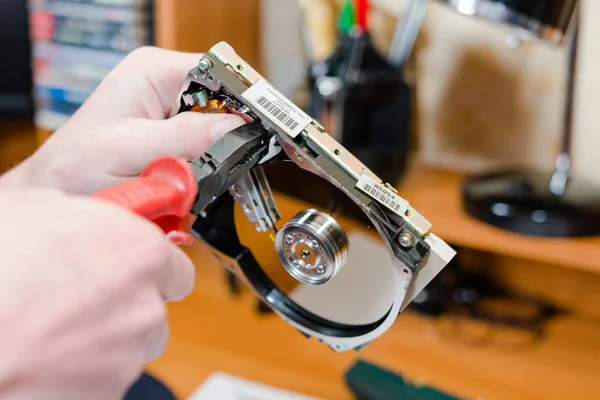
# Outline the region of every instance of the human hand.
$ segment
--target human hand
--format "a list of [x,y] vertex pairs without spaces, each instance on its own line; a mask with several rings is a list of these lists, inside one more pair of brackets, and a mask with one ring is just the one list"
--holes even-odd
[[200,61],[201,55],[176,52],[146,46],[133,52],[107,76],[82,107],[31,157],[6,175],[0,182],[6,187],[26,185],[58,189],[71,194],[91,194],[107,187],[137,177],[148,163],[157,157],[171,155],[190,160],[197,158],[219,137],[245,123],[241,117],[228,114],[214,114],[184,113],[169,119],[187,73]]
[[23,189],[19,190],[0,190],[0,242],[3,246],[0,254],[0,397],[4,400],[45,399],[49,400],[120,399],[141,372],[145,362],[160,355],[165,347],[168,335],[164,301],[179,301],[191,291],[194,280],[194,270],[191,262],[180,249],[169,242],[159,228],[144,219],[114,205],[97,200],[70,197],[57,191]]

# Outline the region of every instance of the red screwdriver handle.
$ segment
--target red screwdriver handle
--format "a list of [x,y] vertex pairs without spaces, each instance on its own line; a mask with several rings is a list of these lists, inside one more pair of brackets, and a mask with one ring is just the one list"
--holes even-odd
[[153,161],[147,166],[138,179],[117,185],[96,193],[93,197],[114,203],[150,220],[159,226],[168,236],[170,240],[177,244],[191,245],[193,239],[189,232],[193,219],[190,210],[197,195],[198,188],[192,169],[186,161],[173,157],[161,157]]

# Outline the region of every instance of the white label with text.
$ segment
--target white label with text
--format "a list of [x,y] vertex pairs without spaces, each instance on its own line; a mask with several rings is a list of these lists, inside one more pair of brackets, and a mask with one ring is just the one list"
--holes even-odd
[[355,186],[386,207],[400,216],[404,216],[409,206],[409,202],[399,196],[392,191],[381,184],[377,183],[373,178],[363,174]]
[[305,113],[290,101],[265,80],[261,79],[242,94],[242,97],[256,107],[264,114],[272,119],[275,124],[293,138],[297,136],[312,122],[312,118]]

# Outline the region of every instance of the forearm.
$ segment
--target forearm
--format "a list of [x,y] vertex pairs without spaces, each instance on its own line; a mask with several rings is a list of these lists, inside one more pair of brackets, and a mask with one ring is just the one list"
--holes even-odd
[[[4,255],[0,269],[0,273],[5,278],[5,282],[0,284],[0,326],[8,328],[0,331],[0,399],[18,400],[27,398],[26,389],[29,379],[25,373],[26,365],[31,362],[31,354],[29,350],[31,346],[27,346],[24,339],[31,336],[27,323],[19,315],[17,303],[24,304],[24,299],[18,291],[11,290],[10,286],[14,284],[15,276],[5,269],[16,267],[19,261],[10,256],[4,248]],[[11,191],[0,191],[0,205],[4,210],[0,218],[8,221],[6,206],[13,201],[5,202]],[[4,243],[11,243],[11,238],[0,232],[0,240]],[[43,398],[39,396],[31,399]]]

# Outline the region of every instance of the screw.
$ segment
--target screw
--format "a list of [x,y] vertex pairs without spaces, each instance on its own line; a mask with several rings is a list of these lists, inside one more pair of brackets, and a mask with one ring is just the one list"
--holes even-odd
[[199,68],[201,72],[207,72],[212,66],[212,65],[211,61],[207,58],[202,58],[199,63]]
[[308,250],[304,249],[301,252],[301,257],[306,260],[307,259],[310,257],[310,252]]
[[319,266],[316,270],[315,269],[316,274],[321,275],[325,273],[326,271],[326,266],[324,265]]
[[414,239],[413,238],[410,234],[404,233],[400,235],[399,240],[399,244],[404,248],[409,248],[413,246]]
[[294,241],[295,237],[295,235],[290,233],[285,236],[285,242],[288,246],[289,245]]
[[318,244],[317,240],[315,240],[313,239],[310,243],[311,247],[315,249],[318,249],[319,248],[319,244]]

